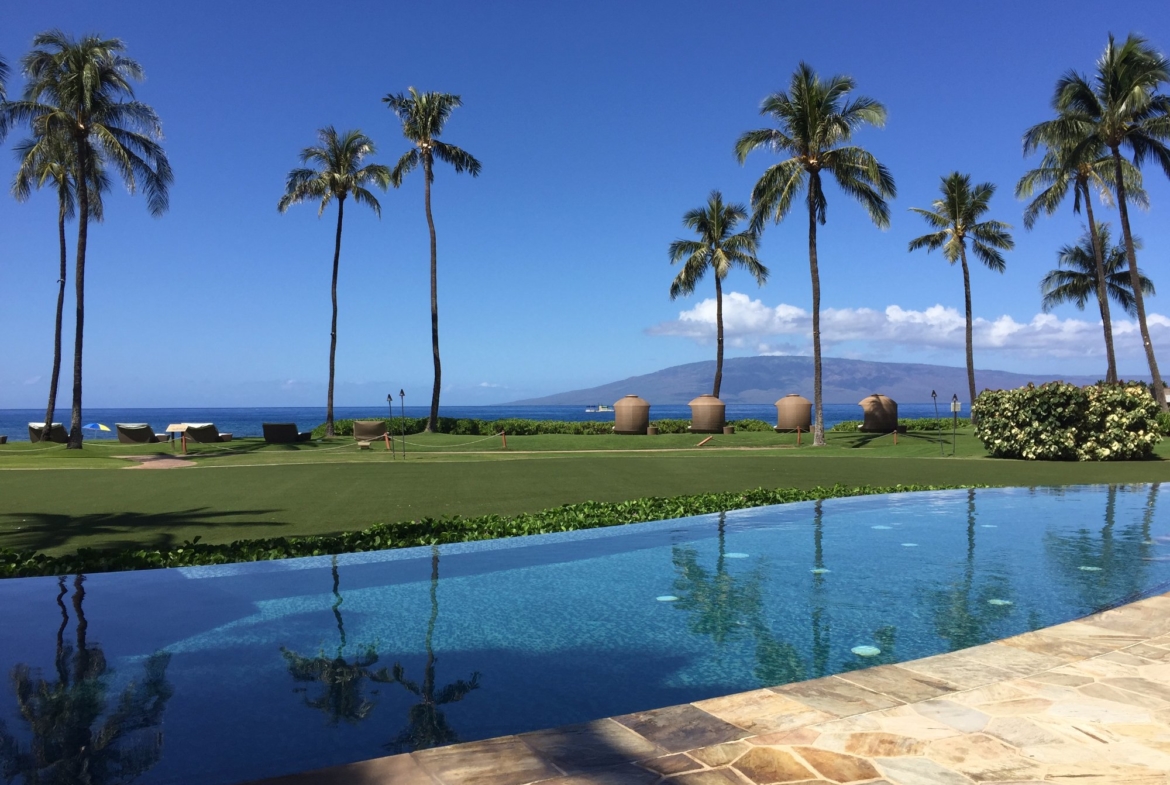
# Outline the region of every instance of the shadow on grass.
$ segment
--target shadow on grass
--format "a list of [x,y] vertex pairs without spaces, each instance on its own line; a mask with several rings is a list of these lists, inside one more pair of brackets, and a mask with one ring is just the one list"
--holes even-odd
[[316,442],[284,443],[268,443],[260,439],[244,439],[215,445],[203,444],[189,444],[187,457],[205,461],[232,457],[242,455],[254,455],[260,453],[274,454],[303,453],[311,456],[325,449],[338,447],[338,443]]
[[[894,446],[892,433],[860,433],[850,434],[835,440],[839,445],[850,449],[857,449],[871,446],[875,441],[884,440],[873,446]],[[898,435],[898,439],[914,444],[922,444],[926,443],[939,444],[940,438],[936,432],[920,431],[909,431]],[[951,433],[943,433],[941,440],[944,445],[949,448],[952,443]]]
[[281,526],[286,524],[270,521],[250,521],[245,518],[265,516],[279,511],[267,509],[218,511],[204,507],[162,513],[106,512],[75,515],[38,512],[14,512],[0,515],[5,531],[0,532],[0,548],[43,551],[70,546],[103,549],[133,548],[150,549],[166,549],[179,545],[182,541],[173,533],[178,529],[196,527],[210,529],[226,527]]

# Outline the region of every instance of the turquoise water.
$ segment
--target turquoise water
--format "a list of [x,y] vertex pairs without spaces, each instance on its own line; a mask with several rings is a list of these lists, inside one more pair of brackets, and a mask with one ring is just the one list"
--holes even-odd
[[[67,740],[55,748],[60,770],[133,765],[141,783],[235,783],[421,748],[589,720],[958,649],[1069,620],[1115,604],[1170,589],[1170,514],[1155,485],[1050,489],[996,489],[830,500],[591,531],[439,547],[217,567],[0,581],[0,672],[12,675],[0,689],[0,771],[14,749],[31,749],[35,733],[20,713],[41,718],[37,733]],[[103,749],[77,741],[116,738]]]

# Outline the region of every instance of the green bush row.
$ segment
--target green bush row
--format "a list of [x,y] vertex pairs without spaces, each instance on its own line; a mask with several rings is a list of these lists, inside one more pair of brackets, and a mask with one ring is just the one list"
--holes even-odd
[[[899,426],[904,426],[907,431],[932,431],[941,430],[946,431],[952,428],[954,421],[950,418],[911,418],[898,420]],[[837,423],[828,430],[835,432],[856,432],[864,422],[860,420],[849,420]],[[958,427],[962,428],[970,424],[966,417],[959,416],[958,421]]]
[[1031,384],[1015,390],[986,390],[978,396],[972,408],[976,423],[975,433],[993,456],[1034,460],[1065,460],[1098,461],[1146,459],[1150,457],[1163,432],[1159,418],[1159,407],[1143,382],[1100,383],[1083,388],[1063,382],[1052,382],[1037,387]]
[[454,516],[378,524],[360,531],[334,535],[237,540],[228,544],[205,544],[196,539],[166,550],[136,549],[81,549],[72,555],[52,556],[37,552],[0,549],[0,578],[58,575],[219,564],[357,552],[577,530],[675,518],[784,503],[874,494],[945,489],[952,486],[903,485],[847,487],[839,484],[828,488],[796,489],[757,489],[740,492],[712,493],[665,498],[649,497],[623,502],[586,502],[511,516],[487,515],[468,518]]
[[[613,433],[613,421],[577,421],[533,420],[514,418],[491,420],[439,417],[438,424],[438,433],[457,435],[494,435],[502,431],[512,436],[547,435],[601,435]],[[386,423],[391,433],[400,434],[404,432],[408,435],[420,433],[425,429],[427,418],[383,418],[371,417],[370,420],[379,420]],[[686,419],[666,419],[652,421],[661,434],[687,433],[691,421]],[[772,431],[772,425],[756,418],[728,422],[740,431]],[[353,436],[353,419],[335,419],[335,434],[339,436]],[[313,438],[323,438],[326,428],[322,423],[313,430]]]

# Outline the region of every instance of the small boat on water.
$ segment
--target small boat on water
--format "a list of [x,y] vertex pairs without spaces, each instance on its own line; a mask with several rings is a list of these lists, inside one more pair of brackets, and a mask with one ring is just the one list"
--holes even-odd
[[601,404],[596,405],[588,407],[585,410],[586,413],[608,412],[613,412],[613,407],[609,405]]

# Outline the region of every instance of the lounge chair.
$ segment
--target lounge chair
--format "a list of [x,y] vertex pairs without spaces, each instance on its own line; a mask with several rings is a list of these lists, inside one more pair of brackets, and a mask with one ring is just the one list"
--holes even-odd
[[[58,443],[66,443],[69,437],[61,423],[52,423],[48,436],[43,441]],[[42,433],[44,426],[43,422],[32,423],[31,421],[28,425],[30,442],[38,442],[42,441]]]
[[210,423],[204,423],[202,424],[186,424],[186,428],[184,432],[188,441],[192,441],[198,443],[214,443],[232,441],[232,433],[220,433],[214,424]]
[[263,423],[263,434],[266,443],[275,444],[289,444],[309,441],[312,436],[311,432],[299,432],[295,423]]
[[356,441],[370,441],[383,438],[388,433],[388,427],[386,422],[382,420],[354,420],[353,434]]
[[115,423],[118,441],[123,444],[138,444],[159,443],[160,439],[153,431],[152,427],[145,423]]

